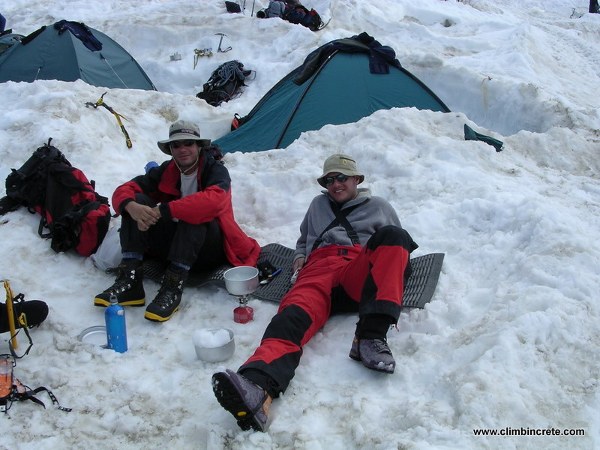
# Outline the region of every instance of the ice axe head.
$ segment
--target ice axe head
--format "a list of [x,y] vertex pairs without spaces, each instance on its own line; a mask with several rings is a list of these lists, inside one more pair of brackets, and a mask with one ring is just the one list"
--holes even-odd
[[224,49],[221,48],[223,37],[227,36],[226,34],[222,33],[217,33],[214,35],[220,35],[220,39],[217,52],[222,52],[224,53],[229,51],[232,50],[232,47],[230,46]]

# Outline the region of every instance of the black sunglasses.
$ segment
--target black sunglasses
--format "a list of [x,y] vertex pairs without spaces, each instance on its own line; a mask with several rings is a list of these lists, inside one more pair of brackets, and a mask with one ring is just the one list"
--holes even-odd
[[327,187],[331,185],[336,181],[343,183],[347,181],[350,177],[344,174],[340,173],[334,176],[328,176],[323,179],[325,186]]
[[184,140],[182,141],[175,141],[170,143],[170,148],[173,149],[177,149],[183,146],[188,147],[193,145],[196,141],[192,140]]

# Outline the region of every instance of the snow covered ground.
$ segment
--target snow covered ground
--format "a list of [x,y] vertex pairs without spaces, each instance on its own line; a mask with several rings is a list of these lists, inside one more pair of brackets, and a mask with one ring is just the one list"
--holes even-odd
[[[163,325],[146,321],[142,309],[127,309],[129,351],[122,355],[76,339],[85,327],[103,324],[103,310],[92,305],[93,297],[114,280],[94,267],[89,258],[55,253],[37,234],[38,217],[21,210],[3,216],[0,227],[1,278],[9,279],[14,292],[45,300],[51,309],[47,321],[31,333],[35,344],[30,354],[16,363],[15,375],[30,387],[47,386],[72,413],[57,411],[43,394],[48,410],[31,403],[16,403],[1,421],[0,449],[110,448],[245,449],[590,449],[600,447],[599,408],[600,340],[600,244],[600,122],[598,93],[600,60],[600,15],[588,14],[586,0],[466,0],[462,2],[431,0],[305,0],[331,23],[319,33],[277,19],[259,20],[250,13],[268,5],[266,1],[246,2],[245,14],[227,14],[223,1],[153,0],[93,2],[78,0],[13,0],[1,5],[8,27],[23,35],[62,19],[80,21],[111,36],[135,57],[158,88],[158,92],[112,89],[104,100],[124,116],[134,147],[128,150],[114,118],[106,111],[85,108],[85,102],[95,101],[107,90],[78,82],[0,83],[0,176],[2,180],[50,137],[74,165],[95,180],[98,192],[109,197],[117,185],[141,172],[148,161],[164,159],[155,142],[166,138],[169,124],[180,117],[198,122],[205,137],[216,139],[227,132],[234,113],[245,114],[278,81],[321,44],[365,31],[396,50],[400,62],[429,86],[454,112],[446,114],[404,108],[379,112],[354,124],[328,127],[304,134],[288,148],[252,154],[227,154],[225,160],[232,177],[235,214],[242,227],[263,245],[274,241],[293,247],[306,206],[320,190],[315,180],[327,155],[340,151],[355,155],[373,193],[389,200],[420,247],[413,255],[442,251],[446,256],[435,296],[424,310],[406,310],[388,340],[398,363],[393,376],[374,373],[348,358],[356,317],[335,317],[306,347],[300,368],[286,393],[273,406],[268,433],[242,432],[213,396],[210,379],[215,370],[235,369],[252,353],[277,305],[252,299],[256,320],[243,326],[231,320],[236,299],[216,286],[185,290],[181,311]],[[194,96],[219,64],[237,58],[257,74],[240,97],[215,109]],[[224,325],[235,331],[236,352],[226,363],[203,363],[196,358],[191,337],[197,329]],[[500,154],[484,143],[464,140],[464,123],[505,142]],[[226,33],[223,44],[233,50],[202,59],[193,69],[194,48],[218,48],[218,33]],[[148,280],[146,292],[151,298],[159,286]],[[3,334],[0,352],[7,351],[8,335]],[[182,61],[169,61],[175,51],[182,55]],[[483,430],[504,436],[476,435]]]

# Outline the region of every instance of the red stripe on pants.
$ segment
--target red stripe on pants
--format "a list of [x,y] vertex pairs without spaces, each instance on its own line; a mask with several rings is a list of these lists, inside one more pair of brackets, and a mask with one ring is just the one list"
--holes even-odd
[[[409,259],[409,252],[401,246],[380,246],[373,250],[365,247],[355,259],[345,267],[340,275],[339,284],[352,299],[358,302],[365,301],[375,301],[386,300],[401,306],[404,287],[404,280],[403,275]],[[369,293],[363,292],[366,279],[369,275],[372,277],[376,292]],[[367,295],[372,296],[371,298],[362,298]]]

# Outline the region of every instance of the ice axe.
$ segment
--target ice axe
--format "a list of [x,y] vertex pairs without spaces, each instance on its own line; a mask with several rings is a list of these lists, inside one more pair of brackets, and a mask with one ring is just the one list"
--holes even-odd
[[223,38],[224,37],[228,36],[227,35],[223,33],[217,33],[214,35],[220,35],[220,39],[217,52],[221,52],[224,53],[229,51],[232,50],[232,47],[230,46],[225,49],[222,49],[221,46]]
[[2,280],[4,287],[6,291],[6,307],[8,315],[8,320],[10,335],[10,344],[12,348],[17,349],[18,347],[18,343],[16,337],[16,328],[15,317],[13,307],[13,299],[14,299],[10,285],[8,280]]
[[113,114],[121,130],[125,137],[127,147],[132,149],[132,142],[129,135],[121,119],[122,118],[126,120],[128,119],[122,115],[118,113],[111,107],[107,105],[104,101],[104,97],[107,92],[104,92],[100,98],[94,103],[90,102],[86,102],[85,105],[87,107],[92,107],[96,109],[101,106],[108,110],[109,112]]

